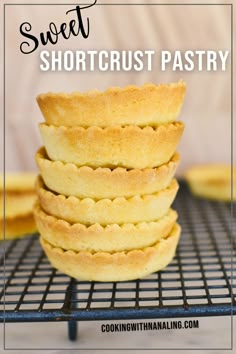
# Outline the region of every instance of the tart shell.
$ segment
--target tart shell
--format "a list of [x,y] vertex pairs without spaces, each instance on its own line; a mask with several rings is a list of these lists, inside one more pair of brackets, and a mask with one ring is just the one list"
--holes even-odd
[[[35,188],[35,182],[37,175],[35,172],[24,172],[18,173],[20,172],[16,173],[6,173],[5,178],[5,190],[9,192],[29,192],[34,190]],[[1,193],[4,189],[4,179],[3,175],[1,175],[0,182],[0,191]]]
[[34,215],[39,232],[44,239],[56,247],[60,247],[66,250],[98,252],[110,252],[127,251],[133,249],[146,247],[154,244],[160,239],[168,236],[177,218],[177,213],[171,209],[164,217],[159,220],[147,223],[148,222],[143,222],[136,224],[128,223],[120,225],[116,224],[111,224],[104,226],[97,223],[89,226],[80,223],[70,224],[62,219],[58,219],[53,216],[47,214],[41,209],[39,205],[36,205],[34,209]]
[[94,90],[84,94],[79,92],[75,92],[70,94],[58,93],[53,93],[41,94],[36,98],[41,111],[47,123],[59,126],[80,126],[84,127],[93,126],[97,126],[102,127],[116,125],[135,125],[142,126],[149,125],[154,126],[165,123],[169,123],[175,120],[180,112],[185,94],[186,86],[182,80],[176,83],[156,85],[152,84],[146,84],[140,87],[134,86],[130,86],[123,88],[114,87],[110,88],[104,92]]
[[175,173],[180,160],[179,154],[175,153],[168,163],[153,169],[133,169],[129,170],[118,167],[114,169],[104,168],[98,168],[94,169],[86,166],[78,167],[74,164],[66,164],[60,161],[52,161],[48,158],[44,148],[41,148],[36,154],[36,162],[38,166],[45,184],[49,189],[57,193],[67,196],[73,196],[81,198],[92,198],[96,200],[106,198],[112,199],[118,197],[131,197],[135,195],[143,195],[155,193],[167,187],[170,183]]
[[78,166],[103,167],[113,168],[118,166],[126,168],[151,168],[159,166],[168,162],[176,149],[182,134],[184,127],[183,122],[176,122],[152,128],[150,126],[142,128],[135,126],[118,126],[103,128],[93,126],[86,129],[81,127],[69,127],[40,124],[40,131],[47,153],[51,160],[55,161],[59,160],[66,163],[73,163]]
[[[185,173],[185,177],[188,183],[193,194],[197,196],[213,200],[226,201],[231,201],[231,169],[230,165],[216,164],[208,164],[204,165],[196,165],[191,168]],[[233,168],[233,177],[232,185],[234,193],[232,195],[232,200],[236,201],[236,165]]]
[[[14,239],[26,236],[31,233],[35,233],[37,230],[36,224],[34,218],[32,211],[31,213],[24,215],[13,217],[9,217],[5,218],[5,238],[6,240],[10,239]],[[0,229],[1,227],[0,236],[0,240],[4,240],[4,223],[3,219],[0,219]]]
[[[34,203],[36,202],[37,198],[35,191],[19,192],[12,192],[6,191],[5,194],[5,217],[13,218],[15,217],[22,216],[26,215],[30,213],[32,214],[33,208]],[[3,200],[3,194],[0,194],[0,217],[3,217],[3,209],[4,205]]]
[[40,205],[45,212],[56,217],[67,221],[71,223],[83,223],[88,225],[95,223],[105,224],[118,223],[118,224],[130,222],[135,223],[143,221],[150,221],[159,219],[166,214],[174,199],[178,190],[178,184],[176,180],[172,180],[171,184],[167,188],[152,195],[136,196],[129,198],[119,197],[112,200],[110,199],[103,199],[96,201],[90,198],[80,199],[72,196],[68,197],[56,194],[46,189],[41,177],[39,177],[36,184],[37,193],[39,198]]
[[[5,239],[13,239],[25,236],[30,233],[33,233],[37,231],[33,213],[33,206],[37,199],[35,191],[35,180],[37,175],[34,173],[28,172],[30,173],[17,173],[11,174],[7,173],[5,177],[5,186],[3,182],[3,175],[2,177],[0,185],[0,240],[4,240],[4,232],[5,234]],[[5,187],[5,199],[3,193]]]
[[152,246],[141,249],[137,249],[126,252],[117,252],[113,253],[103,252],[98,252],[94,253],[88,252],[76,252],[71,250],[66,251],[61,248],[53,246],[41,237],[40,240],[42,246],[47,256],[53,267],[72,277],[80,280],[95,281],[120,281],[133,280],[138,278],[142,278],[165,267],[170,263],[174,256],[179,239],[181,229],[179,225],[176,223],[170,234],[166,239],[162,239]]

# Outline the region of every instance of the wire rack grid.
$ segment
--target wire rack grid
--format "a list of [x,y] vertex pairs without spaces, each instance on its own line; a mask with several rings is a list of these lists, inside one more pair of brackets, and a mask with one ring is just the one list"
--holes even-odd
[[33,321],[67,321],[71,323],[82,320],[103,320],[126,319],[165,318],[222,315],[236,314],[236,297],[233,293],[235,276],[233,272],[236,262],[235,250],[236,244],[232,234],[232,226],[236,217],[233,213],[232,205],[220,202],[211,202],[193,197],[185,185],[181,183],[181,187],[173,207],[177,209],[182,230],[181,240],[175,258],[167,268],[140,280],[124,282],[109,282],[105,283],[77,281],[52,268],[44,254],[39,244],[37,235],[30,235],[24,238],[5,242],[1,260],[1,281],[3,286],[0,295],[1,306],[0,321],[14,322]]

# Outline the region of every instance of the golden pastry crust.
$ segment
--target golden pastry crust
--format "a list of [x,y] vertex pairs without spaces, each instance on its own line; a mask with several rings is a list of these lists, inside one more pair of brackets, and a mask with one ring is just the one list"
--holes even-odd
[[[19,216],[5,218],[5,238],[6,240],[11,239],[15,239],[17,238],[26,236],[31,233],[35,233],[37,230],[34,218],[32,211],[31,213]],[[4,222],[2,218],[0,220],[0,240],[4,240]]]
[[136,196],[129,198],[120,197],[112,200],[107,198],[96,201],[94,199],[88,198],[80,199],[76,197],[66,197],[62,195],[55,194],[46,188],[41,177],[39,176],[36,184],[36,188],[40,204],[43,210],[47,213],[56,217],[67,221],[71,223],[82,223],[88,225],[99,223],[103,225],[115,223],[120,224],[129,222],[130,223],[135,223],[143,221],[149,221],[156,220],[164,216],[170,207],[175,197],[178,190],[178,184],[176,180],[173,180],[167,188],[151,195],[140,196]]
[[97,126],[102,127],[116,125],[131,125],[146,126],[144,125],[156,126],[160,124],[173,122],[179,114],[182,106],[186,89],[186,85],[182,80],[177,83],[155,85],[153,84],[145,84],[141,87],[133,86],[128,86],[124,88],[112,87],[104,92],[100,92],[96,90],[90,91],[86,93],[75,92],[70,94],[58,93],[54,93],[40,94],[37,99],[40,109],[47,123],[59,126],[80,126],[84,127],[93,126]]
[[[231,199],[231,169],[230,165],[216,164],[208,164],[204,165],[196,165],[191,168],[185,173],[185,177],[188,183],[193,194],[197,196],[202,197],[209,199],[223,201],[230,201]],[[236,202],[236,166],[233,166],[233,172],[234,178],[232,182],[234,194],[232,198]]]
[[176,149],[185,125],[181,122],[176,122],[152,128],[150,126],[142,128],[135,126],[116,126],[104,128],[94,127],[90,127],[86,129],[81,127],[66,127],[62,126],[58,127],[52,125],[40,124],[40,128],[41,134],[47,153],[51,160],[55,161],[59,160],[68,163],[73,163],[79,166],[102,167],[114,167],[118,166],[128,168],[151,168],[159,166],[168,162]]
[[120,281],[133,280],[138,278],[142,278],[153,272],[157,271],[164,268],[170,263],[174,256],[179,239],[180,233],[180,226],[176,224],[167,239],[162,239],[155,244],[153,246],[141,249],[137,249],[126,252],[115,252],[117,253],[99,252],[95,253],[80,251],[82,252],[77,252],[70,250],[65,252],[62,248],[54,247],[41,237],[40,240],[42,246],[52,266],[66,274],[79,280],[98,281]]
[[[35,187],[35,182],[37,175],[35,172],[24,172],[20,173],[6,173],[5,176],[5,190],[10,192],[33,191]],[[3,191],[4,187],[3,179],[3,175],[1,175],[0,182],[0,191]]]
[[[10,218],[18,217],[28,215],[30,212],[32,215],[33,207],[34,203],[36,202],[37,198],[35,191],[24,191],[18,192],[6,191],[5,194],[5,217]],[[3,199],[3,193],[0,193],[0,218],[3,218],[3,206],[4,208]]]
[[179,154],[175,153],[169,162],[166,164],[154,169],[135,169],[129,170],[118,167],[114,169],[104,168],[98,168],[94,169],[86,166],[78,167],[74,164],[65,164],[60,161],[52,161],[48,159],[44,148],[41,148],[36,154],[36,161],[46,186],[51,190],[57,193],[67,196],[73,196],[81,198],[92,198],[96,200],[106,198],[112,199],[118,197],[131,197],[135,195],[143,195],[155,193],[167,187],[170,183],[175,173],[180,160]]
[[171,210],[162,218],[156,221],[150,222],[143,222],[135,224],[129,223],[120,225],[116,224],[111,224],[103,226],[97,223],[89,226],[79,223],[71,224],[63,220],[47,214],[41,209],[39,205],[36,205],[34,209],[34,215],[38,229],[42,237],[51,244],[56,247],[60,247],[66,250],[98,252],[112,252],[127,251],[133,249],[138,249],[153,245],[155,243],[160,239],[168,236],[177,218],[177,214],[175,211]]

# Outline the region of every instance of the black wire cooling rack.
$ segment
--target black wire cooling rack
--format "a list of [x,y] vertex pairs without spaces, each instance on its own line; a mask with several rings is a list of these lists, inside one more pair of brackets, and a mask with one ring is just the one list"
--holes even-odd
[[0,321],[12,322],[49,321],[69,321],[69,337],[74,340],[76,336],[76,321],[89,320],[101,320],[190,317],[203,316],[214,316],[236,314],[236,297],[233,291],[236,286],[233,282],[236,277],[234,272],[236,261],[235,251],[236,243],[232,230],[236,217],[230,204],[219,202],[211,202],[192,196],[185,185],[182,184],[173,207],[179,212],[179,222],[182,227],[182,234],[180,243],[175,257],[171,264],[164,270],[137,281],[100,283],[94,282],[77,281],[68,277],[51,267],[39,244],[37,235],[30,235],[22,239],[5,242],[0,263],[1,269],[1,282],[3,286],[0,295],[1,306]]

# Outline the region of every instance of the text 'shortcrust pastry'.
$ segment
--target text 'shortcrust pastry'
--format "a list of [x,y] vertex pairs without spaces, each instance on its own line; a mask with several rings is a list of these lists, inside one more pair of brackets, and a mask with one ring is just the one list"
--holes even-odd
[[41,177],[38,177],[36,188],[39,199],[39,202],[43,210],[49,214],[72,223],[82,223],[87,225],[97,223],[104,225],[107,224],[116,223],[120,224],[129,222],[133,223],[156,220],[165,215],[170,207],[175,197],[178,190],[178,184],[176,180],[173,180],[167,188],[151,195],[139,196],[130,197],[130,198],[119,197],[112,200],[107,198],[96,201],[94,199],[88,198],[80,199],[76,197],[66,197],[63,195],[59,195],[52,192],[45,188],[44,184]]
[[160,240],[152,246],[141,249],[137,249],[125,252],[117,252],[113,253],[103,252],[99,252],[93,253],[84,251],[76,252],[71,250],[66,251],[59,247],[55,247],[41,237],[40,240],[43,248],[48,258],[53,266],[64,273],[72,277],[80,280],[99,281],[122,281],[131,280],[144,277],[167,266],[174,257],[180,234],[180,226],[176,223],[168,237]]
[[133,249],[138,249],[152,245],[160,239],[168,236],[177,218],[177,213],[170,209],[165,216],[157,221],[136,223],[138,224],[126,223],[121,225],[115,224],[110,224],[103,226],[97,223],[89,226],[79,223],[71,224],[63,220],[47,214],[41,209],[39,205],[36,205],[34,209],[34,214],[37,226],[42,237],[56,247],[60,247],[67,250],[97,252],[103,251],[106,252],[110,252],[127,251]]
[[74,164],[66,164],[60,161],[51,161],[47,156],[44,148],[41,148],[36,154],[36,161],[45,184],[49,189],[57,193],[67,196],[73,196],[81,198],[91,198],[96,199],[123,197],[131,197],[137,195],[143,195],[155,193],[168,187],[176,171],[180,158],[178,153],[174,154],[168,163],[157,168],[149,169],[133,169],[129,170],[118,167],[113,169],[105,168],[93,168],[86,166],[78,167]]
[[[215,164],[208,164],[204,165],[198,165],[194,166],[187,171],[186,170],[185,177],[189,185],[191,190],[196,196],[203,197],[209,199],[215,200],[230,201],[232,196],[232,200],[236,201],[236,166],[233,167],[233,174],[231,174],[231,165]],[[234,193],[232,195],[231,186],[231,182],[232,182],[232,185]],[[231,181],[233,175],[233,180]]]
[[40,130],[47,153],[51,160],[55,161],[59,160],[63,162],[76,164],[77,166],[106,167],[114,167],[118,166],[128,168],[151,168],[159,166],[168,162],[176,149],[185,126],[181,121],[164,125],[160,125],[155,128],[149,126],[142,128],[135,126],[115,126],[103,128],[97,127],[81,128],[83,127],[66,127],[62,126],[58,127],[41,123]]
[[41,94],[37,97],[37,101],[44,117],[47,123],[59,126],[81,126],[85,127],[92,126],[97,126],[102,127],[114,125],[129,125],[146,126],[144,125],[156,126],[160,124],[173,122],[179,114],[182,106],[186,89],[186,85],[182,80],[177,83],[155,85],[153,84],[145,84],[141,87],[133,86],[129,86],[124,88],[112,87],[103,92],[96,90],[90,91],[86,93],[75,92],[70,94],[60,93],[53,93]]

